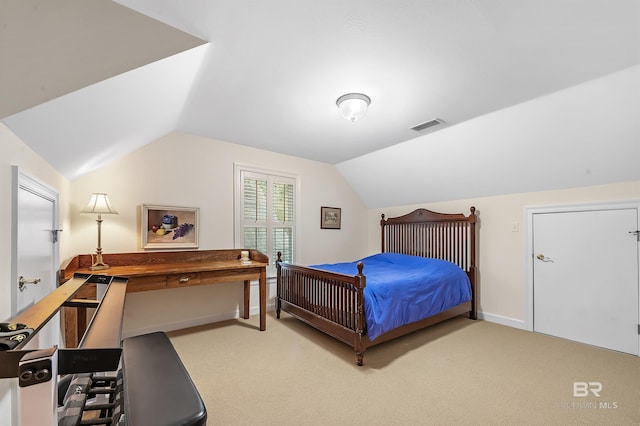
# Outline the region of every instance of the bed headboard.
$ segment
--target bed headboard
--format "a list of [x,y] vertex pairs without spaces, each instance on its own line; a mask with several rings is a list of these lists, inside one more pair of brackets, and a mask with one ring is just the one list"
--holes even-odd
[[402,216],[387,219],[382,213],[381,222],[382,252],[392,252],[446,260],[456,264],[466,272],[473,273],[476,265],[476,243],[475,226],[476,222],[475,207],[471,207],[469,217],[462,214],[447,214],[435,212],[421,208]]

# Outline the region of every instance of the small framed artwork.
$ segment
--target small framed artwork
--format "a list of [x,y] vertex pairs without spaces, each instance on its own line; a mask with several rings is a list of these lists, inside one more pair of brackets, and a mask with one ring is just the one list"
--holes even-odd
[[179,248],[197,248],[199,244],[198,240],[199,230],[199,208],[150,205],[143,204],[141,207],[141,247],[144,249],[165,249],[169,250]]
[[341,229],[341,209],[334,207],[321,207],[321,229]]

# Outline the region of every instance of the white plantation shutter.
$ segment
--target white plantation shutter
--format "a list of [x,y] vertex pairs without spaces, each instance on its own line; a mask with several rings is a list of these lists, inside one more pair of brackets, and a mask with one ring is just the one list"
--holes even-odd
[[241,225],[241,230],[236,229],[236,246],[256,249],[268,256],[272,269],[277,258],[277,252],[281,252],[283,261],[294,262],[295,234],[296,178],[275,174],[256,172],[251,170],[241,169],[239,173],[240,184],[235,186],[240,188],[241,193],[239,197],[241,201],[238,221]]
[[242,215],[243,217],[243,241],[242,248],[251,248],[256,249],[267,255],[268,246],[267,231],[267,180],[245,176],[242,183],[243,193],[242,199],[243,203]]
[[272,185],[273,189],[273,232],[272,236],[273,246],[273,252],[276,257],[279,250],[282,254],[282,259],[287,262],[292,262],[293,258],[294,212],[294,192],[295,186],[291,183],[274,181]]

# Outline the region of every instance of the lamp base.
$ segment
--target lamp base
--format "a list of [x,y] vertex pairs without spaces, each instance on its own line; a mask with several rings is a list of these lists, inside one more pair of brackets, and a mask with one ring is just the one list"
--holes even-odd
[[110,267],[109,265],[103,264],[95,264],[90,267],[90,270],[100,270],[109,269]]
[[92,266],[91,264],[90,270],[101,270],[108,269],[111,267],[110,266],[104,263],[101,253],[97,253],[96,255],[91,254],[92,258]]

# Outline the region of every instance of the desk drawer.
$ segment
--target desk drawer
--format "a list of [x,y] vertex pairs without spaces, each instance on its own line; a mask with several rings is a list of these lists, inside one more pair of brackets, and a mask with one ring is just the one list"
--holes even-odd
[[206,271],[202,272],[202,284],[208,284],[224,283],[250,280],[256,280],[260,278],[260,270],[257,268],[244,268],[240,269],[230,270]]
[[171,288],[197,285],[201,284],[201,273],[186,273],[184,274],[174,274],[167,276],[167,286]]
[[130,277],[127,286],[127,292],[132,292],[147,291],[163,289],[167,288],[167,275],[152,275],[150,276],[140,276]]

